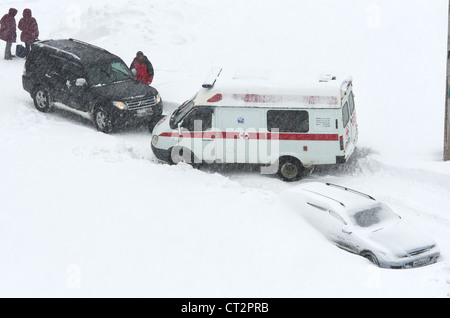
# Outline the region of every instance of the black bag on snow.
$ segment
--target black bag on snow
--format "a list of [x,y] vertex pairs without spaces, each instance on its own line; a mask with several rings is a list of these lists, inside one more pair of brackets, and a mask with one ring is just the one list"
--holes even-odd
[[22,45],[18,44],[16,47],[16,56],[21,58],[25,58],[26,56],[25,47]]

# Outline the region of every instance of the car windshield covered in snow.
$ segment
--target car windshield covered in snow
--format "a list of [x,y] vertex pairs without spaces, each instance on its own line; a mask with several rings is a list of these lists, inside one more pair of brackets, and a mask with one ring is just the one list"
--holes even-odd
[[380,204],[373,207],[363,210],[359,210],[352,214],[350,216],[353,224],[359,227],[366,228],[370,228],[374,227],[379,228],[386,224],[390,224],[398,222],[400,220],[399,216],[394,213],[389,207],[383,204]]
[[95,86],[108,85],[123,81],[130,80],[134,78],[133,74],[131,72],[125,64],[121,61],[113,61],[109,62],[105,62],[94,65],[88,68],[88,72],[89,80],[91,86]]

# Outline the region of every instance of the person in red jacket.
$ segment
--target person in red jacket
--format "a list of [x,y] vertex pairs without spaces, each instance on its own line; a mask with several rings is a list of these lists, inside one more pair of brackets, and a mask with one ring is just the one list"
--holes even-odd
[[0,21],[0,39],[6,42],[5,56],[3,57],[7,60],[11,60],[13,56],[11,53],[12,44],[16,42],[16,24],[15,17],[18,11],[14,8],[11,8],[8,14],[4,15]]
[[154,75],[154,71],[153,67],[151,63],[142,51],[138,51],[135,58],[132,63],[130,67],[130,68],[133,72],[137,79],[143,83],[146,84],[150,85],[152,83]]
[[32,13],[30,9],[25,9],[23,12],[23,18],[19,22],[18,28],[22,31],[21,36],[21,41],[25,43],[26,47],[25,55],[27,56],[30,51],[31,47],[31,43],[37,40],[39,35],[39,30],[38,25],[36,19],[32,17]]

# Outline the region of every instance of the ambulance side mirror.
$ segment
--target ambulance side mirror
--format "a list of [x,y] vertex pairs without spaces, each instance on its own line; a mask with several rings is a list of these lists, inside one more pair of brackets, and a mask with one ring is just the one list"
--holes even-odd
[[178,131],[181,136],[182,134],[182,123],[180,123],[182,122],[178,123]]

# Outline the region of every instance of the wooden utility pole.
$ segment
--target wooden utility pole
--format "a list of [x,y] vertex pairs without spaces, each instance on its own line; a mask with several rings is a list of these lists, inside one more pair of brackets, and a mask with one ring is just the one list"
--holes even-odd
[[447,73],[446,80],[447,86],[446,93],[445,116],[445,120],[444,153],[444,161],[450,161],[450,85],[449,81],[450,77],[450,0],[449,3],[449,13],[448,22],[449,20],[448,29],[448,35],[447,58]]

